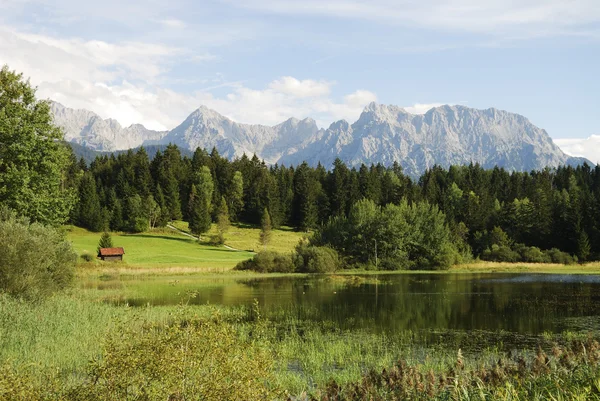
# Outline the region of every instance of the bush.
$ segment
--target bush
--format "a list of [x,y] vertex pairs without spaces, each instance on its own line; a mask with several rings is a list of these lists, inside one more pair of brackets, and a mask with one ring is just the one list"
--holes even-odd
[[294,262],[297,272],[308,273],[327,273],[337,271],[340,267],[340,261],[338,253],[334,249],[327,247],[310,246],[302,243],[296,247],[296,254],[294,258]]
[[249,339],[243,340],[238,337],[233,327],[215,317],[209,321],[180,317],[167,324],[143,323],[141,330],[131,323],[109,335],[102,357],[92,363],[89,382],[78,392],[80,397],[87,400],[266,400],[277,398],[267,387],[273,371],[273,359],[268,350]]
[[501,246],[494,244],[489,248],[485,249],[481,256],[482,261],[483,260],[499,262],[518,262],[520,259],[520,255],[516,252],[512,250],[509,246]]
[[548,263],[551,261],[549,257],[537,247],[528,247],[524,245],[518,245],[515,250],[519,253],[521,257],[521,261],[525,262],[534,263]]
[[57,229],[44,226],[38,223],[31,224],[25,219],[17,218],[14,213],[3,210],[0,214],[0,239],[3,249],[0,253],[0,290],[14,296],[33,300],[43,298],[55,292],[70,286],[73,280],[77,255],[73,250],[71,245]]
[[269,273],[276,272],[287,273],[294,272],[295,268],[291,255],[278,253],[271,251],[262,251],[255,255],[252,259],[240,262],[235,268],[235,270],[250,270],[263,273]]
[[544,252],[551,262],[554,263],[569,265],[572,264],[577,263],[577,257],[571,255],[556,248],[552,248],[552,249],[544,251]]
[[81,259],[86,262],[90,262],[94,261],[96,257],[90,253],[86,251],[84,251],[80,256]]

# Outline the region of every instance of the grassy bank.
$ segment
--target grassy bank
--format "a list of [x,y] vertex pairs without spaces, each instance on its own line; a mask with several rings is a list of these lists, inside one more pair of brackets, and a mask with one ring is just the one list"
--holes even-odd
[[[287,394],[309,394],[319,400],[334,391],[348,396],[333,399],[358,399],[355,394],[368,394],[379,400],[402,392],[404,399],[430,399],[419,393],[419,386],[431,386],[431,394],[443,399],[474,399],[480,390],[487,394],[486,399],[504,399],[509,385],[521,399],[542,399],[547,394],[562,395],[568,399],[576,391],[594,392],[592,379],[599,376],[599,346],[584,334],[546,335],[538,337],[543,355],[535,349],[523,350],[509,357],[500,349],[479,349],[467,334],[434,336],[426,342],[419,332],[375,333],[362,330],[341,330],[332,323],[303,321],[286,314],[267,320],[261,316],[260,307],[234,308],[181,305],[177,306],[131,308],[98,303],[92,294],[77,291],[69,295],[56,296],[43,303],[32,305],[0,296],[0,366],[4,373],[13,372],[0,379],[0,397],[14,391],[15,383],[30,388],[29,399],[58,399],[83,394],[80,399],[108,399],[120,389],[106,387],[108,383],[139,380],[139,388],[153,388],[156,396],[150,394],[148,399],[160,399],[157,394],[180,388],[181,382],[171,380],[201,367],[206,360],[185,357],[198,352],[218,355],[223,361],[230,357],[235,359],[235,365],[213,360],[210,366],[224,376],[215,377],[217,383],[227,383],[233,375],[255,381],[253,387],[265,388],[264,399],[281,399]],[[563,346],[575,340],[576,347],[569,351]],[[452,391],[462,391],[463,398],[452,397]],[[151,369],[162,373],[142,378]],[[127,368],[141,371],[128,377]],[[255,366],[253,358],[259,358],[263,368]],[[187,353],[177,354],[184,344]],[[435,386],[427,379],[434,376]]]
[[600,262],[594,262],[583,264],[577,264],[569,265],[545,263],[508,263],[480,261],[471,263],[457,265],[450,268],[447,272],[454,273],[507,273],[543,273],[566,274],[600,274]]

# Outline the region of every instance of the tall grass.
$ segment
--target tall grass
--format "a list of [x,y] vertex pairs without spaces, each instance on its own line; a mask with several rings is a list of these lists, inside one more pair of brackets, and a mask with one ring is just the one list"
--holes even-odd
[[[134,365],[143,370],[146,358],[154,375],[163,363],[171,376],[149,382],[140,375],[139,387],[150,386],[164,396],[163,383],[176,384],[178,341],[191,335],[198,353],[218,352],[224,359],[229,348],[237,350],[222,372],[223,380],[231,380],[227,373],[252,378],[231,361],[244,360],[252,367],[252,355],[259,355],[274,371],[261,371],[268,379],[256,381],[278,395],[283,389],[288,395],[308,394],[316,399],[361,399],[362,395],[381,400],[400,395],[406,399],[419,399],[419,385],[426,386],[431,375],[435,377],[437,399],[501,399],[512,391],[521,400],[540,395],[569,400],[578,391],[594,396],[600,392],[600,346],[593,339],[582,341],[582,334],[568,333],[564,336],[544,335],[537,338],[546,351],[520,352],[509,357],[499,348],[481,349],[476,343],[477,352],[459,351],[460,347],[470,347],[466,336],[437,333],[429,338],[417,332],[380,333],[351,327],[341,328],[332,322],[314,322],[308,310],[302,316],[292,315],[289,310],[271,310],[268,315],[258,307],[217,307],[185,304],[173,306],[132,308],[96,302],[97,294],[87,290],[68,295],[54,296],[41,303],[31,304],[0,295],[0,371],[6,378],[0,380],[0,386],[21,386],[32,394],[44,394],[45,383],[54,383],[51,390],[64,397],[63,389],[83,389],[94,394],[88,387],[95,374],[103,380],[102,391],[109,391],[111,383],[125,383],[119,372]],[[210,342],[217,348],[207,348],[202,333],[212,333]],[[151,353],[154,343],[170,355]],[[181,370],[195,366],[189,359],[182,360]],[[185,328],[194,326],[209,331],[187,332]],[[456,377],[458,360],[460,360],[460,381],[449,380]],[[523,358],[528,370],[521,372],[519,358]],[[552,350],[550,344],[557,341],[564,344]],[[568,340],[582,345],[564,347]],[[571,376],[564,373],[569,369],[578,374]],[[397,383],[402,378],[402,388],[389,383]],[[124,358],[131,358],[130,362],[120,362]],[[480,389],[486,397],[478,396]],[[518,374],[518,380],[510,378]]]

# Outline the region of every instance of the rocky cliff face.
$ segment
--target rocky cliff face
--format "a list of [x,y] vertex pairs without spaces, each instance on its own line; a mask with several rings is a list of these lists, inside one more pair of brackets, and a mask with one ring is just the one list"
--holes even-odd
[[75,143],[97,151],[111,151],[128,149],[137,147],[142,145],[159,144],[161,140],[167,133],[146,129],[142,124],[134,124],[124,129],[115,119],[103,119],[93,112],[85,110],[78,110],[67,108],[56,102],[51,102],[51,110],[54,115],[54,122],[64,130],[66,141]]
[[124,129],[115,120],[103,120],[89,111],[67,109],[54,102],[52,107],[56,122],[65,129],[67,140],[98,150],[119,150],[143,145],[172,143],[187,149],[205,148],[209,150],[216,147],[221,154],[229,158],[239,157],[243,154],[256,154],[268,163],[295,165],[305,161],[312,165],[320,163],[329,168],[337,156],[351,166],[375,163],[390,165],[395,161],[399,162],[408,174],[416,176],[436,164],[445,167],[454,164],[478,163],[487,168],[497,166],[524,171],[567,164],[580,164],[585,159],[569,157],[558,148],[546,132],[530,123],[525,117],[496,109],[478,110],[460,106],[443,106],[431,109],[425,115],[413,115],[399,107],[372,103],[365,108],[358,121],[351,125],[345,121],[334,122],[327,130],[319,129],[313,119],[298,120],[293,117],[276,126],[251,125],[237,123],[205,107],[199,108],[177,127],[168,132],[151,131],[138,124]]

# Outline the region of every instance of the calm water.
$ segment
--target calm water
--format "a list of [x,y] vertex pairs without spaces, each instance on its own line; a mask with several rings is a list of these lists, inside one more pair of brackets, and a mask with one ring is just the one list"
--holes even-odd
[[[85,283],[87,287],[112,289],[120,287],[125,296],[114,302],[125,303],[136,306],[177,304],[183,301],[197,304],[250,305],[256,298],[265,314],[281,316],[282,309],[289,316],[320,321],[330,321],[343,328],[366,328],[380,331],[409,329],[415,331],[428,330],[495,331],[533,335],[547,332],[600,330],[600,276],[592,275],[502,274],[401,274],[397,275],[361,276],[337,278],[310,277],[306,278],[287,277],[252,279],[205,279],[194,277],[172,279],[158,278]],[[190,292],[196,293],[196,297],[190,298]]]

